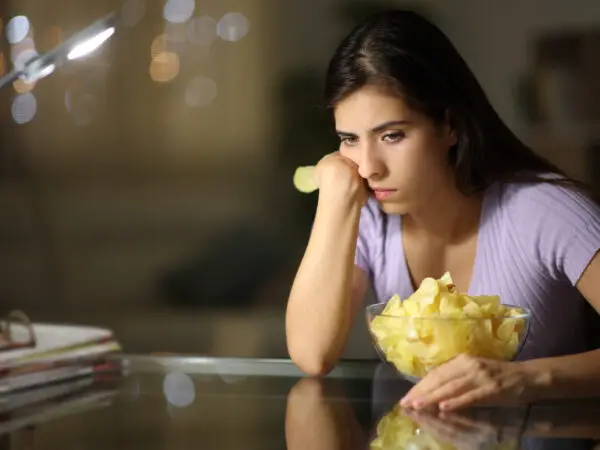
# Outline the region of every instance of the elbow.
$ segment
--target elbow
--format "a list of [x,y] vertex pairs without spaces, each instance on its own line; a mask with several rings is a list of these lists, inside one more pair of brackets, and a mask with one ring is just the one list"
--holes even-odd
[[323,377],[329,374],[334,368],[335,364],[325,360],[321,358],[317,358],[302,360],[303,359],[292,358],[292,360],[297,367],[303,372],[307,375],[311,377]]
[[315,351],[294,351],[293,348],[288,348],[288,352],[293,363],[303,372],[307,375],[313,377],[323,377],[327,375],[332,371],[336,364],[336,360],[329,358],[324,355],[322,355]]
[[332,363],[323,359],[316,359],[312,361],[297,361],[292,360],[300,370],[310,377],[324,377],[332,371],[335,366],[336,365]]
[[322,377],[327,375],[332,371],[336,364],[341,352],[336,343],[321,339],[308,339],[307,336],[316,334],[309,332],[305,329],[295,327],[288,322],[286,325],[286,341],[288,353],[293,363],[305,374],[312,377]]

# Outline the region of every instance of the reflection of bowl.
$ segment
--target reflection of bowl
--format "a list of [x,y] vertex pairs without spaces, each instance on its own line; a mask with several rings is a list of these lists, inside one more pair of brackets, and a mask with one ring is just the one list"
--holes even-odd
[[530,312],[524,308],[508,305],[504,306],[522,311],[521,315],[496,318],[454,318],[435,316],[421,317],[395,316],[383,314],[386,303],[369,305],[366,309],[367,325],[375,348],[382,360],[393,365],[404,377],[411,381],[416,382],[434,368],[462,353],[497,360],[512,361],[522,349],[528,334],[531,316]]
[[520,438],[525,418],[524,408],[516,416],[512,410],[510,416],[515,418],[508,420],[509,415],[499,420],[490,416],[488,411],[485,416],[477,415],[471,419],[468,415],[444,417],[424,411],[418,413],[395,406],[377,422],[376,434],[369,447],[372,450],[399,449],[427,449],[452,450],[469,448],[476,449],[513,450],[519,448]]

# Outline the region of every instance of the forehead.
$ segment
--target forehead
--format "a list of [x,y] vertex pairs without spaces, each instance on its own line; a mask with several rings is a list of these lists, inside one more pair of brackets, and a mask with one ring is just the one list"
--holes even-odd
[[408,121],[412,122],[418,119],[418,114],[408,106],[406,102],[398,96],[394,95],[382,88],[371,86],[366,86],[349,95],[340,101],[334,108],[334,115],[337,128],[347,131],[359,131],[363,129],[370,129],[382,123],[393,121]]

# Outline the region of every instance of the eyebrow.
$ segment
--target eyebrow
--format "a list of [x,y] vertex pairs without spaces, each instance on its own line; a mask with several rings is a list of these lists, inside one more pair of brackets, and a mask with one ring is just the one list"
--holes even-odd
[[[393,121],[389,121],[378,125],[369,130],[370,133],[378,133],[393,126],[406,125],[410,124],[410,122],[405,120],[395,120]],[[340,136],[356,136],[356,134],[339,130],[336,130],[337,134]]]

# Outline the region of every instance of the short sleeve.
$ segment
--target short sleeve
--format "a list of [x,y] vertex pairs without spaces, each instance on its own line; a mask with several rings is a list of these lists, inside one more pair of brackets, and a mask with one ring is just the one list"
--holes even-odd
[[565,187],[544,183],[525,188],[516,197],[518,226],[515,231],[519,234],[519,239],[534,255],[553,278],[567,278],[572,285],[576,285],[584,271],[600,248],[600,207],[591,199],[582,193]]
[[370,278],[373,270],[372,252],[372,248],[374,241],[374,237],[377,227],[377,211],[372,203],[371,198],[361,211],[355,256],[355,265],[361,268]]
[[596,211],[596,214],[586,223],[582,223],[579,232],[574,232],[571,238],[571,244],[566,246],[563,251],[562,263],[560,268],[567,276],[573,285],[575,285],[589,264],[600,249],[600,212]]

